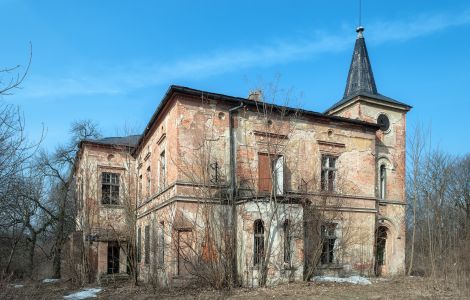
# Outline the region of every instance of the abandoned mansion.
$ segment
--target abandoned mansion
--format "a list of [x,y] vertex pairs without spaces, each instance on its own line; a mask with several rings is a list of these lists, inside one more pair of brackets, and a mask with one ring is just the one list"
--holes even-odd
[[73,258],[63,258],[96,281],[119,274],[137,274],[139,280],[157,282],[163,286],[171,286],[196,279],[214,282],[232,281],[245,286],[253,286],[305,279],[318,274],[356,274],[384,276],[405,273],[405,162],[406,114],[412,107],[378,93],[363,35],[364,28],[359,26],[343,98],[322,113],[285,106],[266,98],[266,93],[254,90],[246,99],[178,86],[170,86],[141,135],[85,140],[81,141],[74,168],[77,200],[76,232],[71,235],[68,245]]

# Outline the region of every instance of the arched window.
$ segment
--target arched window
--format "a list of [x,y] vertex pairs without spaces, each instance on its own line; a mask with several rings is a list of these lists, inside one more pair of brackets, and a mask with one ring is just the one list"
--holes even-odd
[[264,251],[264,225],[262,220],[261,219],[257,219],[254,223],[254,256],[253,261],[255,266],[260,264],[261,263],[262,263]]
[[383,165],[380,165],[379,174],[379,195],[380,199],[385,199],[386,195],[386,169],[385,164],[381,164]]
[[291,239],[292,241],[291,225],[289,220],[285,220],[283,227],[284,231],[284,262],[290,265],[291,261],[292,244]]

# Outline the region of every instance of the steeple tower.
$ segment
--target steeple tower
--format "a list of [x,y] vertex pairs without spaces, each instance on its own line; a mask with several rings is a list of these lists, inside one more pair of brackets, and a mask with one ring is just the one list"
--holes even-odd
[[377,90],[370,62],[364,37],[363,35],[364,27],[361,26],[356,29],[357,37],[350,67],[343,99],[358,95],[362,93],[365,93],[373,95],[377,95]]
[[364,27],[360,26],[356,29],[357,35],[348,75],[345,90],[342,99],[325,111],[325,114],[332,115],[337,115],[341,111],[347,107],[358,101],[371,101],[382,105],[391,106],[408,111],[411,107],[411,106],[378,93],[368,53],[363,33],[364,31]]

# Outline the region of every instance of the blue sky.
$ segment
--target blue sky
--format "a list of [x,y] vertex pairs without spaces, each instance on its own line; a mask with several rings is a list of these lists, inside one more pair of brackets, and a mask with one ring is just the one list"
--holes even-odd
[[[2,99],[20,106],[25,116],[27,129],[31,139],[38,139],[43,123],[47,132],[44,147],[51,148],[67,139],[69,125],[73,120],[92,119],[98,122],[106,136],[116,135],[126,126],[141,132],[170,84],[176,84],[236,96],[246,96],[251,89],[280,75],[280,87],[293,89],[301,96],[298,102],[303,108],[321,112],[342,97],[355,38],[355,28],[358,22],[358,0],[326,1],[49,1],[0,0],[2,48],[0,67],[27,63],[30,40],[33,46],[33,61],[30,73],[21,90]],[[470,135],[468,127],[470,71],[470,1],[419,1],[382,1],[363,0],[363,22],[366,40],[378,89],[383,94],[414,106],[408,117],[409,134],[418,122],[432,127],[433,142],[445,150],[457,154],[468,153]]]

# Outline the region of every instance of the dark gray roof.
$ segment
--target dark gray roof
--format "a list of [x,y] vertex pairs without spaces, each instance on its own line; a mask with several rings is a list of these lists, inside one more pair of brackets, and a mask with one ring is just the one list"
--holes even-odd
[[129,135],[131,136],[117,137],[107,137],[99,139],[91,139],[85,140],[85,142],[89,142],[97,144],[110,145],[115,145],[132,147],[132,148],[136,146],[141,136],[139,135]]
[[360,27],[356,29],[357,36],[350,66],[343,98],[328,109],[325,113],[327,113],[335,108],[340,106],[357,96],[364,96],[378,100],[411,108],[412,107],[401,102],[382,95],[378,93],[366,45],[363,34],[364,28]]

